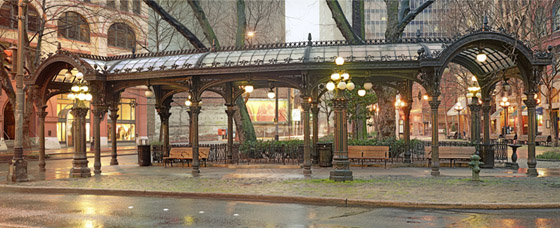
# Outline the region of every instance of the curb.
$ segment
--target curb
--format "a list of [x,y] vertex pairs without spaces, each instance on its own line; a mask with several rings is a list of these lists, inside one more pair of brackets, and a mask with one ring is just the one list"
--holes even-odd
[[283,196],[277,195],[259,195],[239,194],[217,193],[176,192],[162,191],[130,190],[104,189],[72,188],[45,187],[31,186],[14,186],[13,185],[0,185],[0,190],[4,190],[21,193],[61,194],[79,194],[100,195],[123,196],[152,197],[198,198],[203,199],[215,199],[245,201],[255,201],[277,203],[293,203],[332,206],[373,207],[412,208],[439,209],[484,209],[489,210],[512,209],[556,209],[560,208],[560,202],[556,203],[454,203],[446,202],[440,203],[407,201],[409,202],[353,199],[328,197]]

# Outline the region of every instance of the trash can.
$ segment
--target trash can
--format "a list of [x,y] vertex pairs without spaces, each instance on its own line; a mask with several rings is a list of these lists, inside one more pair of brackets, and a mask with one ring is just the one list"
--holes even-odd
[[138,145],[138,162],[139,166],[150,166],[151,164],[151,156],[150,145]]
[[317,151],[319,155],[319,163],[320,167],[332,167],[333,152],[332,151],[332,143],[317,143],[316,145]]

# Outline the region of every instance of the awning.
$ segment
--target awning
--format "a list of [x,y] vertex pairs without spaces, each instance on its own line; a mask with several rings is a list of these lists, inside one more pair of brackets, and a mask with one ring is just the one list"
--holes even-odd
[[[466,100],[464,99],[460,99],[463,97],[460,97],[458,102],[463,108],[463,109],[460,113],[461,115],[465,115],[467,111],[467,107],[468,108],[466,104]],[[457,105],[458,104],[454,104],[449,110],[448,109],[447,116],[456,116],[457,114],[457,110],[455,110],[455,108]]]
[[492,115],[491,113],[490,119],[496,119],[500,118],[500,116],[502,112],[504,109],[500,107],[498,109],[497,107],[496,113],[495,111]]
[[[524,104],[522,107],[522,114],[523,116],[527,116],[528,115],[527,108]],[[537,107],[536,110],[536,114],[539,115],[543,115],[543,108],[541,107]],[[517,109],[511,114],[512,118],[513,116],[517,116]]]

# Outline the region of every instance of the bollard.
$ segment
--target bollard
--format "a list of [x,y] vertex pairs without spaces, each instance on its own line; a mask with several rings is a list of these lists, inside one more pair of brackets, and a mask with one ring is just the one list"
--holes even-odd
[[480,165],[485,163],[481,162],[480,161],[481,157],[475,154],[471,156],[471,161],[469,162],[469,166],[472,170],[472,181],[480,181],[479,175],[481,168],[480,170]]

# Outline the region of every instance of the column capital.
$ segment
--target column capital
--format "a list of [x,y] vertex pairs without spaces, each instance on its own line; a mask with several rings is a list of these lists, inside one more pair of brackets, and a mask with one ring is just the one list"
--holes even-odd
[[491,109],[491,106],[489,105],[484,104],[484,106],[483,104],[481,108],[483,112],[484,113],[489,113]]
[[529,108],[535,108],[537,105],[537,101],[531,96],[532,97],[528,96],[527,95],[527,99],[523,101],[529,110]]
[[476,113],[480,111],[481,107],[481,105],[479,104],[469,104],[468,106],[471,111],[472,112],[476,112]]
[[76,117],[84,117],[86,116],[89,109],[88,108],[80,107],[73,107],[71,110],[72,115]]
[[43,118],[43,119],[48,115],[48,111],[47,113],[46,110],[47,106],[42,106],[38,112],[37,114],[39,118]]
[[433,99],[432,100],[428,102],[432,110],[437,110],[441,102],[438,99],[437,101],[437,97],[433,97]]
[[197,105],[195,105],[194,101],[192,106],[190,106],[190,110],[192,113],[193,114],[199,115],[198,114],[200,113],[201,109],[201,107]]
[[334,100],[333,98],[334,109],[337,110],[346,110],[347,106],[347,100],[344,98],[335,98]]
[[236,111],[235,109],[228,109],[224,111],[227,112],[225,113],[229,116],[233,116]]
[[301,105],[304,111],[309,111],[310,109],[311,104],[310,103],[305,101],[306,102],[302,102]]
[[320,111],[319,107],[315,106],[317,104],[311,104],[314,106],[311,108],[312,114],[313,112],[315,116],[317,113],[319,113],[319,109]]

